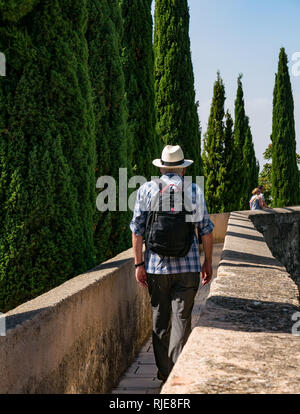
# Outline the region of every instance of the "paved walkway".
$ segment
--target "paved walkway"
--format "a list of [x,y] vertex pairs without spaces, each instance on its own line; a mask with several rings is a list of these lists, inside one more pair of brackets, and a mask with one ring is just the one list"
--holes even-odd
[[[117,387],[112,390],[112,394],[160,394],[161,382],[156,377],[157,372],[152,345],[151,335],[142,348],[139,354],[132,364],[121,378]],[[201,283],[195,299],[195,303],[192,316],[192,326],[193,328],[198,320],[202,304],[204,303],[209,292],[210,284],[202,287]],[[220,260],[223,244],[214,244],[213,263],[213,273],[215,277],[217,273],[217,268]]]

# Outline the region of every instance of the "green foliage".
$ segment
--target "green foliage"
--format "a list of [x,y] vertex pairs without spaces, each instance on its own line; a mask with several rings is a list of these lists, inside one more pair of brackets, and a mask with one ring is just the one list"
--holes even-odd
[[258,179],[259,185],[263,185],[265,189],[264,194],[265,201],[268,206],[272,207],[272,199],[271,194],[272,190],[271,173],[272,164],[270,163],[265,163],[263,169],[259,175],[259,181]]
[[296,205],[300,203],[299,178],[296,155],[295,123],[294,120],[294,105],[291,85],[288,67],[288,60],[284,48],[281,48],[279,57],[278,70],[275,79],[275,83],[273,97],[273,114],[272,133],[271,137],[272,143],[272,189],[273,207],[278,207]]
[[246,122],[247,128],[245,141],[243,147],[243,179],[244,177],[243,186],[243,191],[241,195],[240,202],[240,210],[249,210],[249,200],[252,194],[252,190],[257,187],[258,183],[259,167],[258,161],[256,160],[254,148],[251,131],[249,123],[249,119],[250,118],[246,117]]
[[236,194],[235,210],[242,210],[249,209],[249,200],[251,197],[251,192],[258,182],[259,166],[255,156],[251,130],[249,123],[249,118],[246,116],[242,80],[242,74],[240,74],[237,83],[238,83],[237,92],[235,103],[234,142],[235,140],[235,156],[233,161],[234,165],[233,171],[234,175],[233,180],[235,184]]
[[235,176],[234,171],[235,165],[234,161],[235,157],[235,150],[233,128],[233,120],[231,115],[227,109],[225,116],[224,144],[224,173],[223,177],[224,189],[222,198],[223,202],[223,206],[222,211],[227,212],[234,211],[236,204],[236,200],[235,183],[234,178]]
[[2,222],[0,237],[0,310],[5,311],[48,290],[94,265],[93,230],[93,219],[95,200],[95,180],[94,175],[95,161],[94,122],[91,101],[91,91],[88,72],[87,47],[85,37],[86,15],[85,2],[78,0],[47,0],[37,4],[33,12],[24,17],[21,24],[7,22],[1,27],[0,48],[7,55],[9,77],[0,79],[0,95],[2,99],[0,122],[0,215]]
[[234,160],[235,167],[234,170],[235,175],[234,177],[236,192],[236,199],[235,210],[239,210],[243,209],[243,205],[242,198],[243,194],[246,190],[244,180],[245,172],[244,174],[243,155],[243,149],[245,141],[247,128],[246,123],[246,118],[244,102],[244,97],[242,83],[242,74],[240,74],[237,83],[238,83],[237,92],[235,103],[235,113],[234,132],[235,148],[236,154]]
[[132,135],[133,147],[133,159],[129,161],[130,165],[134,166],[134,173],[150,179],[151,175],[157,175],[157,170],[152,164],[152,160],[160,156],[161,145],[158,141],[155,129],[154,92],[154,78],[153,74],[154,66],[154,61],[152,43],[152,23],[151,6],[152,0],[120,0],[124,27],[122,59],[125,78],[125,86],[128,104],[128,127]]
[[155,67],[155,104],[157,119],[156,129],[164,144],[179,144],[184,152],[185,158],[194,160],[194,164],[188,169],[188,174],[194,176],[202,174],[201,143],[197,105],[195,101],[194,78],[190,50],[189,27],[189,13],[187,0],[156,0],[155,13],[154,45]]
[[0,9],[1,15],[3,20],[7,20],[12,22],[16,22],[18,21],[29,13],[33,8],[40,0],[0,0]]
[[238,85],[237,96],[235,104],[235,114],[234,133],[233,130],[233,121],[229,111],[227,111],[224,124],[224,114],[225,90],[224,85],[219,73],[214,86],[214,91],[207,131],[205,135],[203,155],[204,173],[206,179],[205,192],[208,208],[211,213],[248,209],[251,192],[256,185],[257,187],[259,167],[255,155],[251,131],[249,123],[249,119],[245,114],[243,92],[241,80],[241,74],[238,79]]
[[[266,203],[272,207],[272,144],[269,144],[264,153],[264,157],[267,161],[271,161],[271,162],[265,163],[263,169],[260,174],[259,177],[259,185],[263,185],[265,189],[264,195]],[[300,165],[300,155],[296,154],[297,165]]]
[[273,159],[272,158],[272,144],[269,144],[264,153],[263,152],[264,159],[269,160]]
[[[263,185],[265,189],[264,193],[264,197],[267,205],[272,206],[272,178],[271,176],[272,164],[273,163],[269,162],[264,164],[263,168],[259,175],[259,185]],[[272,144],[269,144],[264,153],[263,152],[264,159],[268,161],[272,161]]]
[[[96,139],[98,160],[96,170],[96,177],[107,175],[114,177],[117,182],[119,181],[119,168],[129,167],[129,176],[131,173],[132,153],[131,135],[127,128],[127,121],[128,113],[125,92],[125,82],[121,59],[121,40],[123,32],[123,27],[120,9],[117,1],[97,0],[88,0],[89,16],[87,34],[87,39],[89,47],[89,63],[93,92],[94,111],[96,120]],[[130,232],[128,226],[128,212],[101,212],[97,211],[94,218],[95,228],[94,237],[97,259],[98,263],[112,256],[129,247]]]
[[240,74],[238,78],[238,85],[236,98],[235,103],[235,112],[234,133],[235,143],[237,148],[240,152],[236,155],[241,162],[242,159],[242,150],[245,141],[247,128],[247,124],[245,110],[244,97],[242,83],[242,74]]
[[225,145],[224,122],[224,114],[225,92],[224,85],[219,72],[215,83],[212,102],[207,132],[204,137],[204,146],[202,155],[205,180],[205,194],[208,210],[211,213],[215,213],[223,211],[223,202],[224,184],[223,179],[225,172],[224,157]]
[[[248,205],[249,193],[257,182],[258,170],[258,165],[255,156],[249,121],[243,110],[243,95],[241,84],[239,84],[238,95],[238,103],[242,104],[241,108],[236,108],[236,115],[238,119],[236,122],[236,136],[239,136],[240,132],[237,125],[246,124],[246,138],[243,143],[242,150],[241,166],[236,164],[236,156],[239,156],[241,140],[236,141],[233,131],[233,121],[228,109],[225,116],[224,110],[225,96],[225,88],[219,72],[214,87],[213,97],[207,131],[204,138],[203,162],[205,179],[205,196],[207,203],[209,212],[214,213],[233,211],[240,208],[247,209]],[[236,173],[238,167],[239,173],[243,175],[243,179],[238,182],[243,185],[243,190],[237,193],[236,188],[236,182],[237,178]],[[246,117],[242,121],[241,114]]]

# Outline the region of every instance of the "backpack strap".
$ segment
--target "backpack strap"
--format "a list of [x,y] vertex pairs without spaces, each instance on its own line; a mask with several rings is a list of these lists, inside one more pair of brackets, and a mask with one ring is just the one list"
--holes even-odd
[[[158,185],[159,191],[158,195],[159,201],[159,211],[162,211],[162,196],[165,191],[170,187],[170,205],[171,211],[174,211],[174,205],[175,201],[174,194],[174,187],[175,187],[180,191],[182,192],[182,200],[184,200],[184,190],[183,192],[184,181],[182,181],[182,189],[178,188],[180,187],[174,183],[170,183],[168,184],[163,180],[160,178],[156,179],[151,180],[154,182]],[[164,188],[163,186],[164,183]]]
[[162,210],[162,192],[163,192],[162,188],[162,184],[163,183],[159,182],[159,212],[163,211]]
[[152,180],[151,181],[156,183],[158,187],[159,191],[156,197],[158,196],[158,203],[159,201],[158,211],[161,212],[162,210],[162,198],[163,188],[163,184],[165,184],[165,189],[168,186],[164,181],[159,178],[157,180],[157,178]]

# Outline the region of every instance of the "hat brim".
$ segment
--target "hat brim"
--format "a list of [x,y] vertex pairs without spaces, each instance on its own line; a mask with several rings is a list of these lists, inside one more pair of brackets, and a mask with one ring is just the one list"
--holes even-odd
[[182,164],[174,166],[168,166],[164,165],[161,163],[161,159],[156,159],[152,161],[152,164],[156,166],[157,167],[167,169],[178,169],[187,167],[191,165],[195,161],[191,160],[184,160],[184,162]]

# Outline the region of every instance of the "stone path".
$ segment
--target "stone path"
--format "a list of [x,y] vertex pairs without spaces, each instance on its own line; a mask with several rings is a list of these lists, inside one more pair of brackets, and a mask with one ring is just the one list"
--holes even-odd
[[[160,394],[161,382],[156,378],[157,370],[154,357],[151,336],[143,346],[139,354],[127,371],[121,378],[117,387],[112,390],[111,394]],[[207,297],[210,289],[210,285],[203,286],[200,284],[198,292],[195,299],[195,303],[192,316],[192,327],[196,326],[199,316],[201,308]],[[213,274],[215,278],[217,273],[217,269],[220,259],[224,243],[214,244],[213,259]]]

